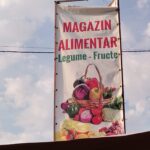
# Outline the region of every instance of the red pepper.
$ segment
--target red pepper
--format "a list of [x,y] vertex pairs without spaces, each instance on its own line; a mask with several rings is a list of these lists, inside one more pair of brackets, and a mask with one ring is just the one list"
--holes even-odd
[[90,89],[97,87],[98,88],[99,87],[99,83],[97,79],[98,78],[90,78],[85,81],[87,82],[85,82]]

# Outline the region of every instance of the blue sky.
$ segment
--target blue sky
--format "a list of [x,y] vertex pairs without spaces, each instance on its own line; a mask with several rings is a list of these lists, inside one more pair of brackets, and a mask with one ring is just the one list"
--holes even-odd
[[[4,144],[28,142],[41,142],[52,141],[53,125],[53,55],[45,54],[8,54],[0,53],[0,103],[0,144]],[[0,0],[0,46],[25,46],[54,47],[54,4],[53,0]],[[127,126],[127,134],[148,131],[150,131],[150,86],[149,82],[150,72],[150,53],[140,53],[136,54],[128,53],[123,53],[125,94]],[[121,8],[122,41],[123,45],[123,49],[128,50],[134,49],[138,50],[143,49],[150,49],[150,1],[146,0],[120,0]],[[82,2],[82,5],[93,5],[100,6],[106,4],[110,0],[89,0],[89,2]],[[33,50],[38,51],[45,51],[45,49],[0,48],[0,50],[25,50],[29,51]],[[74,3],[74,5],[78,5],[81,3]]]

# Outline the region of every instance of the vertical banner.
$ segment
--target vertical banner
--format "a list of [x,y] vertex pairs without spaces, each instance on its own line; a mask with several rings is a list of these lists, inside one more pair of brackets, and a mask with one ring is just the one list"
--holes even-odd
[[123,88],[122,65],[122,57],[120,35],[119,11],[118,6],[98,8],[70,6],[65,6],[60,4],[56,4],[55,36],[55,132],[54,130],[55,141],[64,141],[77,139],[90,138],[119,135],[125,133],[124,120],[124,109]]

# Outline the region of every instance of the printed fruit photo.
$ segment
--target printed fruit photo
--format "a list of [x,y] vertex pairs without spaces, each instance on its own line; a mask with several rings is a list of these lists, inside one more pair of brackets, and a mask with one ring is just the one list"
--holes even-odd
[[87,78],[85,81],[86,85],[91,89],[100,87],[99,86],[99,83],[97,79],[98,78]]
[[102,94],[102,90],[100,88],[96,87],[94,88],[93,88],[90,90],[89,97],[90,100],[95,101],[101,100]]
[[[103,122],[109,121],[109,122],[113,121],[107,114],[111,116],[115,115],[115,110],[119,111],[122,107],[122,103],[121,98],[117,97],[114,97],[114,93],[117,89],[114,87],[110,87],[106,86],[106,88],[102,83],[102,79],[101,75],[97,66],[93,64],[89,64],[86,69],[85,74],[81,77],[73,82],[73,86],[72,97],[67,100],[61,104],[61,109],[64,111],[62,112],[67,114],[69,118],[75,121],[87,124],[99,125]],[[87,74],[90,66],[94,65],[92,66],[94,66],[98,74],[98,77],[88,77]],[[70,133],[67,138],[71,138],[72,134],[68,131]],[[84,137],[88,135],[79,135]],[[116,121],[119,117],[115,117]],[[112,109],[114,110],[112,112],[111,108]],[[75,137],[79,137],[79,136],[78,134],[78,136]]]

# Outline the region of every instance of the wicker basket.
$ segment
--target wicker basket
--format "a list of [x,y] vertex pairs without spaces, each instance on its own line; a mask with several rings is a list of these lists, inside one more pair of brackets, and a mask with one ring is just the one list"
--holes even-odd
[[[101,95],[100,99],[98,100],[93,101],[89,99],[83,100],[77,100],[76,98],[76,102],[78,103],[83,107],[89,109],[93,108],[98,107],[101,105],[104,105],[110,103],[111,99],[107,99],[103,100],[103,96]],[[99,78],[99,82],[98,87],[101,91],[103,94],[104,88],[104,86],[102,82],[102,77],[98,68],[95,64],[90,64],[86,67],[85,74],[81,77],[84,81],[85,80],[89,78],[87,75],[90,67],[93,66],[94,66],[95,69],[97,73]]]

